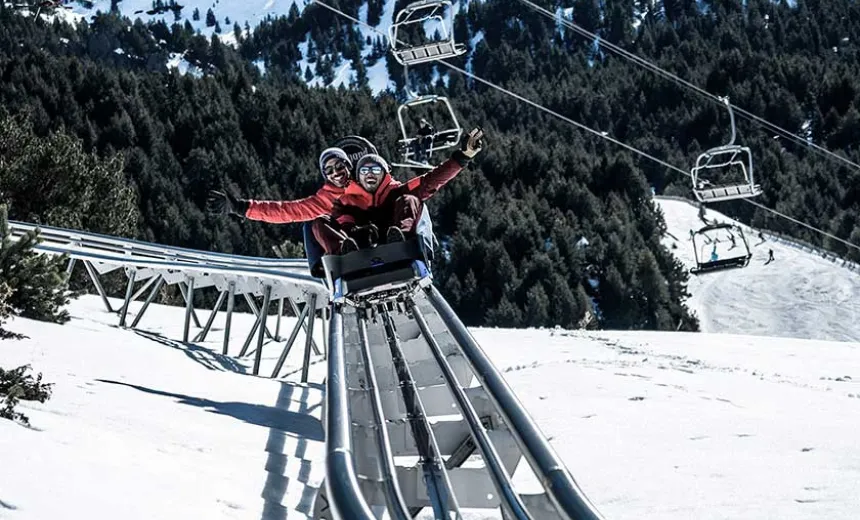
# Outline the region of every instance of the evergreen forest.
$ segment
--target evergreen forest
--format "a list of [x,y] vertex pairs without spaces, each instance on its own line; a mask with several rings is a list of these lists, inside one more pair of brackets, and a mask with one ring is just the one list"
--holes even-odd
[[[375,142],[391,158],[399,135],[397,108],[404,100],[403,73],[381,39],[363,38],[353,23],[311,3],[303,11],[264,21],[251,31],[237,23],[218,26],[235,34],[236,47],[196,34],[189,24],[131,21],[114,11],[72,25],[25,16],[0,6],[0,194],[11,219],[96,231],[166,244],[240,254],[273,256],[273,246],[290,243],[289,251],[301,252],[301,225],[271,225],[205,214],[206,192],[222,186],[247,199],[294,199],[312,194],[321,184],[316,155],[340,136],[359,133]],[[435,282],[466,324],[504,327],[547,326],[629,329],[698,330],[698,320],[684,307],[688,274],[660,242],[666,226],[651,200],[652,193],[691,197],[689,178],[656,162],[649,161],[472,79],[437,65],[414,68],[414,78],[421,91],[448,95],[464,129],[482,125],[488,137],[485,151],[429,203],[440,245]],[[576,24],[678,76],[852,161],[860,161],[860,52],[860,5],[852,1],[690,0],[541,0],[536,3],[552,11],[570,8]],[[527,8],[520,0],[463,1],[453,29],[458,41],[467,42],[468,53],[450,63],[687,171],[700,152],[729,140],[727,111],[673,81],[665,80]],[[762,193],[757,202],[860,245],[858,170],[745,119],[738,119],[738,140],[752,149]],[[740,201],[721,203],[715,208],[754,226],[785,233],[860,261],[860,251]],[[310,69],[298,66],[304,44],[322,82],[329,83],[339,65],[350,61],[357,76],[349,88],[311,88]],[[375,96],[368,87],[367,69],[383,60],[398,89]],[[179,53],[201,73],[184,75],[165,65],[171,53]],[[356,17],[364,1],[332,0],[331,4]],[[381,16],[383,1],[369,0],[366,17],[372,23]],[[401,179],[419,172],[395,171]]]

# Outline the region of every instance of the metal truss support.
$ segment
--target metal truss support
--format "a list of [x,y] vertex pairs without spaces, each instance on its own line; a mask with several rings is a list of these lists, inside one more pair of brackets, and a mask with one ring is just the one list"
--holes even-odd
[[[320,355],[321,353],[316,343],[313,339],[313,335],[312,330],[309,334],[308,330],[308,326],[305,322],[303,325],[305,334],[311,336],[311,344],[315,354]],[[298,306],[292,299],[288,299],[288,300],[295,315],[297,316],[300,314],[299,311]]]
[[72,257],[69,261],[66,271],[66,279],[70,278],[76,264],[77,259]]
[[323,334],[323,357],[326,361],[328,358],[328,321],[330,317],[329,314],[329,307],[323,307],[321,310],[321,326]]
[[[259,318],[260,314],[259,309],[254,301],[253,297],[247,293],[244,294],[247,303],[256,317]],[[276,340],[276,337],[265,327],[265,334],[271,339]]]
[[135,292],[130,301],[135,301],[148,290],[148,289],[156,280],[158,276],[151,276],[142,286],[142,287]]
[[[187,307],[189,300],[193,301],[193,279],[188,277],[189,283],[181,283],[177,284],[182,295]],[[191,316],[193,319],[196,327],[200,328],[201,326],[200,322],[197,316],[192,303],[191,308]]]
[[316,312],[316,300],[317,296],[316,292],[312,292],[306,304],[307,314],[307,326],[305,327],[306,341],[302,369],[301,380],[302,384],[307,382],[310,362],[311,348],[314,343],[313,337],[314,327],[314,320]]
[[301,329],[309,309],[307,306],[297,315],[297,321],[287,341],[277,362],[271,377],[276,378],[280,372],[287,357]]
[[150,303],[154,300],[162,286],[163,286],[165,282],[162,275],[158,275],[154,286],[144,303],[142,307],[131,324],[131,328],[134,329],[142,318]]
[[132,299],[135,279],[136,275],[136,271],[132,269],[127,269],[126,272],[128,279],[127,287],[124,302],[120,312],[120,316],[119,327],[125,328],[127,313],[129,305]]
[[114,312],[107,297],[106,293],[100,281],[97,273],[95,269],[89,261],[84,261],[84,264],[87,271],[96,288],[97,291],[102,299],[104,304],[106,307],[108,312]]
[[228,292],[226,316],[226,320],[224,332],[222,354],[227,356],[228,354],[232,317],[235,301],[235,282],[229,282],[227,292]]
[[[191,277],[187,277],[187,295],[185,299],[186,303],[186,309],[183,333],[183,342],[187,343],[189,340],[189,334],[191,317],[194,313],[193,303],[194,287],[194,279]],[[181,289],[181,282],[180,285],[180,291]]]
[[269,308],[272,287],[270,285],[266,285],[264,291],[264,297],[263,304],[260,310],[260,325],[254,362],[253,367],[253,375],[259,375],[259,371],[262,354],[262,350],[265,338],[266,320]]
[[280,333],[280,329],[281,321],[283,315],[284,309],[284,296],[278,300],[278,310],[276,322],[275,333],[275,341],[281,341]]
[[213,323],[215,318],[221,307],[227,295],[227,291],[222,291],[219,296],[208,319],[201,332],[195,337],[194,342],[200,342],[204,341]]

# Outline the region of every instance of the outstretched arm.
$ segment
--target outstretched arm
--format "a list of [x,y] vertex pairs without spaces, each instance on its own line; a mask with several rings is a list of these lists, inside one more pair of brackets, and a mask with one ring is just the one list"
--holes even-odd
[[483,129],[475,128],[468,135],[461,150],[456,150],[448,160],[425,174],[410,180],[406,184],[406,191],[423,201],[430,198],[443,186],[456,176],[482,149]]
[[263,201],[251,200],[247,201],[249,205],[245,215],[248,219],[272,223],[288,223],[309,221],[330,213],[332,208],[331,203],[318,194],[301,199],[289,201]]

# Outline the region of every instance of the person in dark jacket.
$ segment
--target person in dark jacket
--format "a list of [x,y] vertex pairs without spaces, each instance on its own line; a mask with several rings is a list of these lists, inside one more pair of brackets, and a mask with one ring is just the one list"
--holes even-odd
[[477,128],[471,131],[463,142],[462,149],[454,152],[451,158],[429,172],[403,183],[392,179],[388,162],[377,154],[364,155],[355,165],[356,182],[348,186],[341,197],[335,202],[329,222],[318,220],[313,223],[313,233],[328,254],[345,254],[358,249],[358,244],[352,235],[356,229],[372,225],[381,230],[386,230],[386,242],[394,242],[415,234],[420,214],[423,210],[423,203],[458,174],[482,149],[483,129]]

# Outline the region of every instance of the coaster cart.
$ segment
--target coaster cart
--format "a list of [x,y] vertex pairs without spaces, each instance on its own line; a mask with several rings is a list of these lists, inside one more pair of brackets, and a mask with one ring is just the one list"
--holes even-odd
[[420,238],[414,237],[405,241],[388,244],[384,244],[342,255],[327,255],[322,258],[325,274],[325,282],[330,292],[331,301],[335,303],[347,303],[356,306],[381,303],[397,299],[406,292],[411,292],[429,286],[432,282],[432,276],[428,267],[429,263],[421,244]]
[[[396,15],[394,22],[389,28],[389,41],[391,50],[396,60],[402,65],[407,66],[460,56],[466,52],[466,46],[455,42],[453,32],[453,8],[451,2],[447,0],[422,0],[409,4]],[[426,22],[431,20],[438,20],[443,38],[441,41],[423,41],[416,45],[405,44],[401,39],[403,30],[409,26]]]
[[[690,272],[695,275],[733,268],[742,268],[747,266],[752,256],[748,243],[741,227],[736,224],[710,224],[693,233],[692,238],[696,267],[691,268]],[[721,234],[739,236],[742,250],[740,254],[726,258],[713,260],[708,257],[706,251],[707,247],[712,244],[716,248],[715,242]]]
[[[693,192],[699,202],[704,203],[710,203],[745,198],[750,198],[760,195],[762,191],[759,185],[754,183],[752,155],[749,148],[734,144],[736,136],[736,127],[732,109],[728,98],[721,98],[729,112],[731,123],[731,138],[728,144],[710,149],[698,156],[695,166],[691,172]],[[741,176],[729,174],[730,181],[725,183],[719,174],[734,171],[741,171]]]

